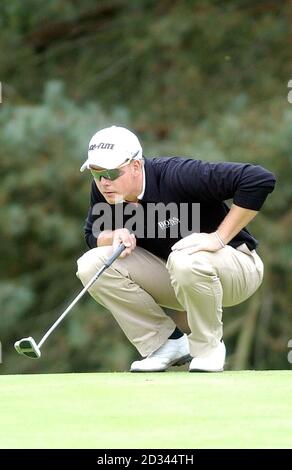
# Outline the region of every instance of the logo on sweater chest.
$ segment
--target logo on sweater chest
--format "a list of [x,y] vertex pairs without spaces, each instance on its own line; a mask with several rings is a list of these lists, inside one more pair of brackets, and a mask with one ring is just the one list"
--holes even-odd
[[177,225],[181,222],[180,221],[177,217],[172,217],[172,218],[164,220],[158,222],[160,229],[165,230],[170,227]]

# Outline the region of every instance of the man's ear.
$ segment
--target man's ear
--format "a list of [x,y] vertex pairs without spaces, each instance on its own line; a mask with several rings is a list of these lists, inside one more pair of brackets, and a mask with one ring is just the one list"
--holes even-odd
[[135,174],[140,173],[140,172],[142,168],[142,162],[138,160],[134,160],[133,163],[133,170]]

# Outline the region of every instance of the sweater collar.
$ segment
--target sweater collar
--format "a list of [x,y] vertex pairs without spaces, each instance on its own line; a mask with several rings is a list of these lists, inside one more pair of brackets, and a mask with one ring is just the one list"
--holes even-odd
[[153,201],[151,202],[156,202],[159,200],[160,194],[158,183],[154,169],[153,165],[152,164],[151,159],[146,159],[145,157],[144,164],[144,172],[145,170],[144,179],[144,192],[142,191],[141,196],[140,194],[138,198],[142,201],[147,202]]

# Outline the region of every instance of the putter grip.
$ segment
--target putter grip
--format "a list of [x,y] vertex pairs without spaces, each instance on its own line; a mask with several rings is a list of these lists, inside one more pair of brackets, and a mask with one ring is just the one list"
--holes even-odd
[[118,247],[109,258],[106,262],[105,265],[107,268],[117,259],[124,250],[126,247],[125,248],[124,244],[120,244]]

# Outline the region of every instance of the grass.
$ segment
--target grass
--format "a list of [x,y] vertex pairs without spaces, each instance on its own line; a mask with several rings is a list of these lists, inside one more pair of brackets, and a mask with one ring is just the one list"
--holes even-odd
[[118,448],[122,449],[131,448],[179,448],[292,448],[292,371],[242,371],[217,374],[201,374],[182,372],[153,373],[141,374],[119,373],[32,375],[0,376],[0,448]]

